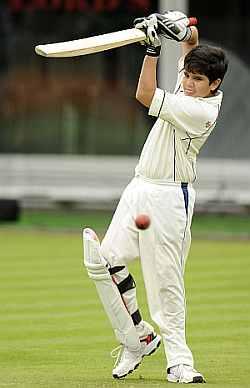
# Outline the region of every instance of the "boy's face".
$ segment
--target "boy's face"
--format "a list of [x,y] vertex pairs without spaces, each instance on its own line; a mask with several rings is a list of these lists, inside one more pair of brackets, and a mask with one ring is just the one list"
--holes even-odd
[[209,97],[213,95],[213,91],[218,87],[221,81],[222,80],[218,79],[210,83],[208,78],[206,75],[195,72],[193,73],[186,70],[184,70],[184,75],[182,83],[183,88],[185,96],[200,97]]

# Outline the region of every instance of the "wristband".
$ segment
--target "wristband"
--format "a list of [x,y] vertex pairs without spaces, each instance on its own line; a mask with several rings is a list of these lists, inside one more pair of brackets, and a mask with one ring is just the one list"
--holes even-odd
[[148,45],[146,49],[146,55],[154,57],[159,57],[160,55],[161,49],[161,45],[157,46],[156,47],[152,45]]

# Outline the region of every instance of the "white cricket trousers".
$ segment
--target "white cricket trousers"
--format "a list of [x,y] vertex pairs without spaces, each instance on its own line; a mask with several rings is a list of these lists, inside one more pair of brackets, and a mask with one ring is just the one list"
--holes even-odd
[[[129,184],[124,191],[109,227],[101,245],[101,250],[103,255],[112,267],[121,266],[136,258],[140,258],[150,314],[153,320],[158,326],[162,334],[168,367],[182,363],[193,366],[193,356],[186,342],[185,329],[185,317],[186,313],[184,279],[184,269],[191,241],[190,229],[195,198],[195,192],[191,185],[176,183],[158,184],[136,176]],[[152,219],[149,229],[140,231],[136,228],[134,220],[137,215],[143,213],[147,214]],[[133,305],[137,305],[136,299]],[[133,297],[136,298],[136,292]]]

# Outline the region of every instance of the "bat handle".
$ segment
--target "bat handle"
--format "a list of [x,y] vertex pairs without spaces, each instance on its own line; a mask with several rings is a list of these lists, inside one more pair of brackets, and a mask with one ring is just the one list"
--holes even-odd
[[188,26],[194,26],[198,24],[198,21],[196,17],[189,17],[188,20],[189,18],[189,22]]

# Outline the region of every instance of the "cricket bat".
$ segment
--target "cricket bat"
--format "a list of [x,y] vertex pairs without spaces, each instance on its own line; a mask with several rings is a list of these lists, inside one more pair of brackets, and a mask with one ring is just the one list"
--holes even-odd
[[71,57],[85,55],[104,51],[134,43],[139,42],[145,40],[146,36],[144,32],[136,28],[128,29],[110,33],[103,34],[87,38],[68,41],[58,43],[54,43],[42,45],[35,46],[35,52],[39,55],[47,57]]
[[[56,43],[52,43],[43,45],[37,45],[35,48],[35,52],[39,55],[46,57],[71,57],[85,55],[104,51],[134,43],[143,41],[146,37],[145,33],[139,29],[135,28],[131,28],[115,32],[108,33],[86,38]],[[197,19],[194,17],[186,18],[188,26],[197,24]]]

